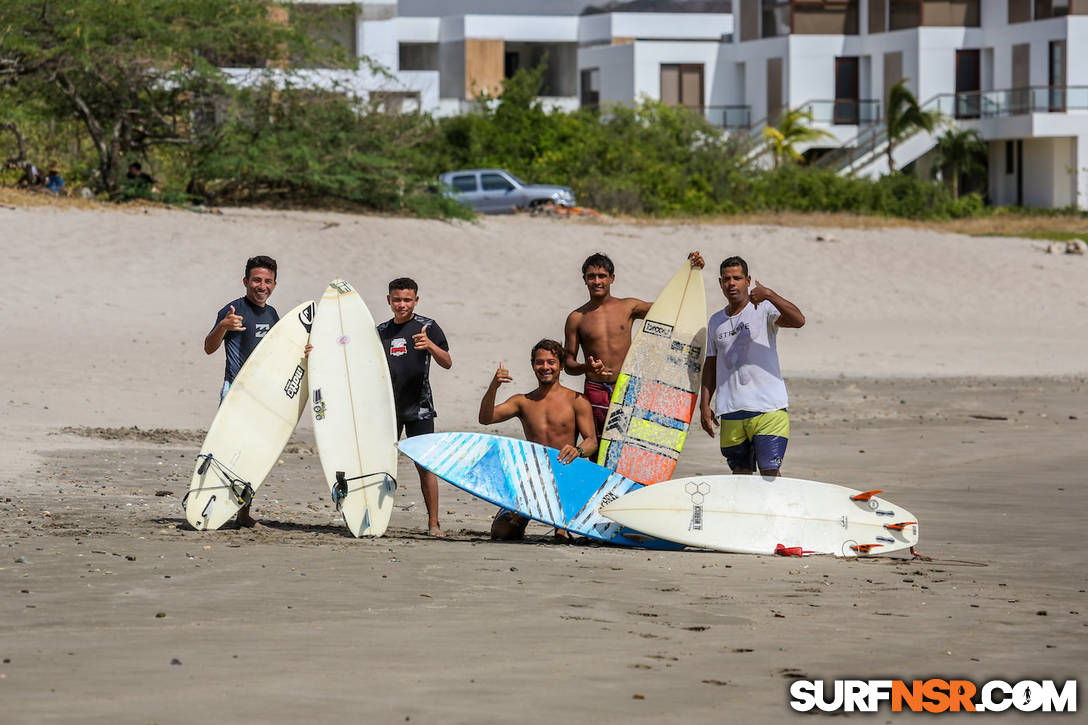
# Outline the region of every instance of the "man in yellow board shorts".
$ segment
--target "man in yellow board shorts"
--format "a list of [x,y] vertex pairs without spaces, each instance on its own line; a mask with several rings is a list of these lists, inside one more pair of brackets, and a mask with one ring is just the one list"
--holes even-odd
[[700,402],[701,425],[712,438],[720,420],[720,449],[733,474],[752,474],[758,469],[762,475],[779,476],[789,437],[788,396],[780,370],[776,342],[777,328],[801,328],[805,322],[804,314],[795,305],[758,282],[753,286],[746,261],[734,255],[721,262],[719,283],[727,302],[726,307],[712,315],[708,324],[708,355],[703,369]]

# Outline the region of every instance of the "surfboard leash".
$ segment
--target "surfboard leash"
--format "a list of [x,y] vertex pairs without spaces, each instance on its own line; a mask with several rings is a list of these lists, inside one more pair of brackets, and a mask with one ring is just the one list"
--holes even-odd
[[[249,482],[239,476],[224,465],[211,454],[198,454],[196,459],[203,460],[196,474],[203,475],[210,466],[214,465],[216,469],[227,482],[227,487],[242,507],[251,503],[255,495],[255,491]],[[187,493],[182,501],[183,507],[189,494]]]
[[942,559],[937,559],[917,552],[913,545],[909,550],[912,558],[908,559],[889,555],[885,556],[880,555],[859,557],[859,559],[874,560],[885,560],[902,563],[911,562],[920,562],[945,566],[956,566],[989,567],[988,563],[979,562],[964,560]]
[[[384,471],[369,473],[365,473],[349,478],[344,471],[335,471],[335,482],[332,488],[332,495],[336,511],[341,511],[342,502],[348,496],[348,482],[358,480],[379,476],[387,478],[393,482],[394,491],[399,485],[395,477]],[[378,484],[364,484],[364,486]]]

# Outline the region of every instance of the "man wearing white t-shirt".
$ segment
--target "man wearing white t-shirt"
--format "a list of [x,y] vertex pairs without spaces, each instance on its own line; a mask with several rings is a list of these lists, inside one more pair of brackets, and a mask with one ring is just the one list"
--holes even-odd
[[713,438],[720,419],[720,447],[733,474],[752,474],[757,468],[762,475],[779,476],[789,436],[788,397],[780,371],[776,342],[779,327],[801,328],[806,320],[798,307],[757,281],[753,287],[747,264],[742,258],[734,256],[724,260],[720,267],[720,285],[727,301],[726,307],[711,316],[708,326],[708,353],[702,376],[700,407],[702,428]]

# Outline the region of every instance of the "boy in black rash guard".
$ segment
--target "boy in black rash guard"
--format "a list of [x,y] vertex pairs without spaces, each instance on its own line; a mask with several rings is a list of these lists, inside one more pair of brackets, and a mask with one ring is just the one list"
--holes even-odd
[[[408,438],[434,432],[435,412],[429,379],[429,366],[432,358],[445,370],[452,366],[448,343],[442,330],[434,320],[414,313],[419,300],[417,283],[409,278],[398,278],[389,283],[387,300],[394,314],[393,318],[378,325],[377,330],[387,357],[396,406],[399,440],[402,431]],[[437,476],[416,464],[428,516],[428,534],[438,537],[444,536],[438,521],[438,491]]]
[[[245,296],[228,303],[218,313],[215,325],[205,338],[204,351],[211,356],[225,342],[226,365],[223,385],[220,394],[221,402],[244,363],[260,341],[279,320],[278,313],[267,301],[276,286],[277,264],[270,256],[258,255],[247,260],[243,282],[246,292]],[[240,508],[236,520],[240,527],[252,527],[257,523],[250,513],[251,503]]]

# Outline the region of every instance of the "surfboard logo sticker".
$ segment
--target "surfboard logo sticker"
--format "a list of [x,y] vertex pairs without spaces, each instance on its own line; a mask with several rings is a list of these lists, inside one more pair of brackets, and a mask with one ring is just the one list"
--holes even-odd
[[299,313],[298,319],[307,333],[311,332],[312,325],[315,313],[315,305],[312,303]]
[[305,373],[305,369],[299,364],[292,375],[285,384],[284,391],[288,398],[293,399],[299,392],[301,388],[301,382]]
[[673,328],[675,326],[649,320],[644,320],[643,331],[646,333],[661,337],[668,338],[672,336]]
[[337,338],[337,343],[342,346],[349,344],[351,340],[350,336],[346,335],[342,335]]
[[336,290],[342,294],[346,294],[354,291],[351,285],[347,282],[343,280],[337,280],[330,283],[330,287]]
[[705,500],[705,496],[710,492],[710,485],[705,482],[688,482],[685,486],[685,492],[690,496],[692,503],[692,515],[688,530],[703,530],[703,504]]
[[326,405],[321,396],[321,389],[315,389],[313,396],[313,412],[316,421],[324,420],[326,411]]

